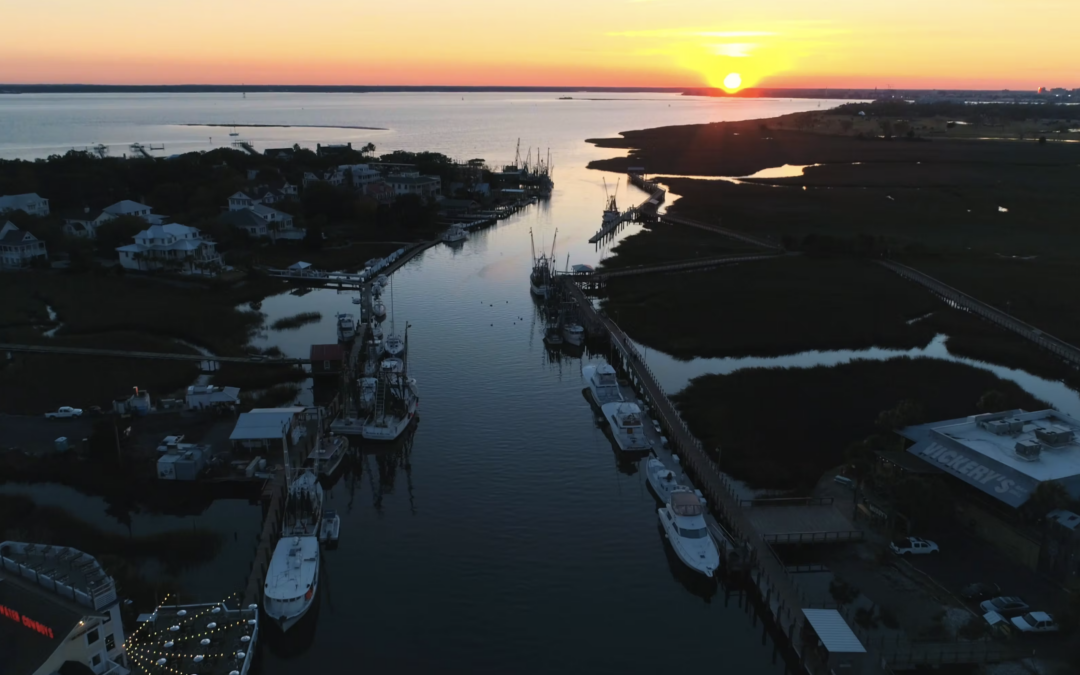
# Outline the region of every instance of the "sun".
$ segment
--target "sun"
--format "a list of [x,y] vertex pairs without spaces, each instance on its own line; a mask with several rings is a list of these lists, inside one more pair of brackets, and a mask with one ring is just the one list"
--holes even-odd
[[737,73],[730,73],[724,78],[723,82],[724,88],[730,91],[736,91],[742,86],[742,77]]

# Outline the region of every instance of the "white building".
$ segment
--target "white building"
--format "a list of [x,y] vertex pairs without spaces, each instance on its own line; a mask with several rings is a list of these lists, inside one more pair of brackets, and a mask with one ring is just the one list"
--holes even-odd
[[289,408],[257,409],[241,414],[238,418],[230,439],[235,449],[255,453],[265,453],[274,457],[281,456],[286,448],[290,449],[300,443],[306,435],[305,416],[306,407],[290,407]]
[[222,263],[214,242],[206,240],[198,229],[178,224],[154,225],[135,236],[135,243],[117,248],[122,266],[127,269],[146,270],[173,269],[182,273],[208,273],[221,267]]
[[41,197],[35,193],[27,193],[25,194],[0,196],[0,214],[9,211],[16,211],[21,210],[30,215],[39,216],[47,216],[50,212],[48,200]]
[[47,259],[47,253],[45,245],[32,234],[20,229],[8,221],[0,230],[0,268],[9,269],[18,269],[30,266],[33,260],[37,258]]
[[415,194],[427,198],[434,198],[441,195],[441,179],[436,176],[418,176],[392,175],[385,179],[393,190],[395,198],[405,194]]
[[241,191],[233,194],[228,200],[228,211],[237,211],[250,208],[259,202],[252,197]]
[[7,675],[53,675],[59,672],[90,672],[100,675],[125,675],[129,672],[123,650],[125,639],[115,583],[94,557],[73,548],[7,541],[0,545],[0,671]]
[[124,216],[132,216],[139,217],[149,222],[155,219],[160,219],[164,217],[152,215],[152,207],[130,200],[122,200],[103,209],[103,212],[113,217]]
[[82,238],[96,238],[97,227],[115,217],[101,210],[93,210],[86,206],[82,212],[70,215],[64,218],[63,231],[70,236]]
[[358,164],[356,165],[343,165],[338,167],[338,171],[348,180],[353,188],[360,191],[364,191],[367,185],[381,181],[382,177],[381,173],[366,164]]

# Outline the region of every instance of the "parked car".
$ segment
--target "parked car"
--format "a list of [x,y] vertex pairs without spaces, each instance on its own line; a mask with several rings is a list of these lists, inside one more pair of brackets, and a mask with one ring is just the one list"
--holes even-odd
[[890,544],[890,548],[896,555],[906,555],[910,554],[914,555],[936,553],[940,552],[937,544],[931,541],[915,537],[907,537],[901,539],[895,540]]
[[80,409],[67,406],[62,406],[57,411],[46,413],[45,416],[48,419],[66,419],[82,417],[83,411]]
[[997,584],[984,582],[976,582],[963,587],[959,592],[960,597],[966,600],[973,601],[980,601],[998,596],[1001,592],[1001,588]]
[[1051,616],[1044,612],[1030,612],[1023,615],[1012,618],[1011,623],[1019,631],[1026,633],[1057,632],[1059,630],[1059,626]]
[[996,613],[1006,618],[1014,617],[1027,612],[1030,608],[1021,598],[1014,596],[999,596],[980,603],[980,609],[985,613]]

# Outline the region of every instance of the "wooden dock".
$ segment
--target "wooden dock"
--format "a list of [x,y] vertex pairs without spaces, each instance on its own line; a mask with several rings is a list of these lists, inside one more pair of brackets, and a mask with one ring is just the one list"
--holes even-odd
[[[589,239],[589,243],[597,243],[615,234],[627,223],[642,220],[652,220],[656,218],[657,210],[666,197],[666,191],[656,183],[648,183],[648,189],[651,193],[649,198],[638,205],[630,208],[623,212],[618,219],[603,226],[594,236]],[[639,187],[646,190],[646,183],[642,183]]]
[[721,226],[705,223],[673,214],[663,214],[659,216],[660,222],[688,226],[711,231],[733,239],[768,249],[780,251],[784,250],[782,245],[768,238],[756,236]]
[[258,537],[254,556],[245,586],[243,605],[261,604],[266,575],[274,549],[281,535],[281,520],[284,512],[286,491],[284,469],[275,472],[272,478],[268,480],[264,487],[262,497],[264,508],[264,518],[263,527]]

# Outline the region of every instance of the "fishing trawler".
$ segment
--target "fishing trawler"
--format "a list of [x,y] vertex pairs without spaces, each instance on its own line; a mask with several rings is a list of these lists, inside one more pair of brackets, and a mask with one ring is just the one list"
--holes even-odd
[[[555,242],[557,237],[557,229],[556,231],[551,254],[549,257],[543,250],[539,257],[536,256],[534,242],[533,245],[533,266],[530,275],[530,284],[531,292],[535,295],[542,298],[546,298],[551,288],[553,282],[554,276],[553,266]],[[532,243],[532,232],[530,229],[530,239]]]
[[317,473],[326,476],[332,476],[340,465],[350,445],[345,437],[337,435],[317,439],[315,446],[309,454],[305,466],[318,467]]
[[277,543],[265,576],[263,605],[268,617],[277,623],[282,631],[287,631],[298,622],[309,610],[317,593],[320,561],[319,540],[323,501],[323,489],[318,480],[319,469],[317,459],[314,466],[295,472],[289,466],[289,460],[286,454],[286,470],[287,492],[281,539]]
[[585,336],[585,329],[579,324],[571,322],[564,323],[562,332],[564,340],[568,343],[575,346],[579,346],[583,344]]
[[602,229],[617,225],[621,217],[616,200],[619,183],[618,180],[614,192],[607,195],[607,186],[605,178],[604,183],[606,198],[602,219]]
[[[382,359],[378,373],[374,402],[372,411],[361,429],[361,434],[364,439],[376,441],[394,441],[414,420],[417,411],[419,398],[415,380],[408,377],[406,359],[394,357]],[[408,329],[407,325],[404,339],[405,351],[407,351]]]
[[356,331],[357,325],[354,317],[350,314],[341,313],[336,315],[338,339],[340,343],[347,343],[352,341],[356,336]]

